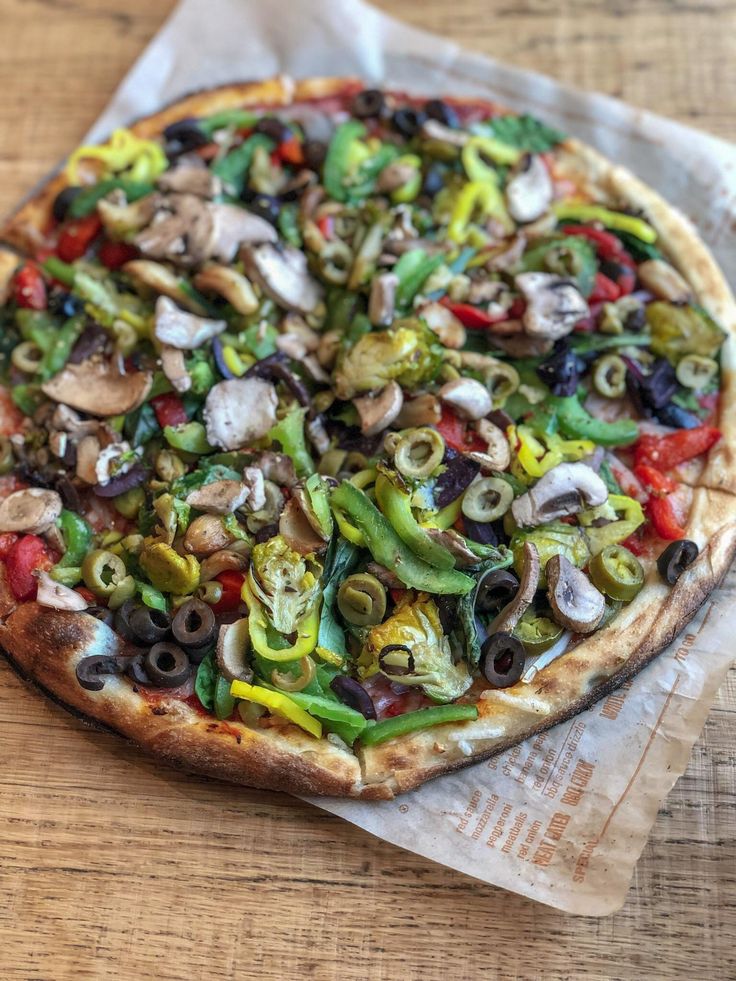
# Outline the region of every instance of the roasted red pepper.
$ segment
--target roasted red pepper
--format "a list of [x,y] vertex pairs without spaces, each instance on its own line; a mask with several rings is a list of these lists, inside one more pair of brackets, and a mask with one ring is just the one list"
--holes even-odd
[[593,293],[589,299],[590,302],[612,302],[622,296],[630,294],[634,290],[636,282],[636,263],[626,250],[618,237],[611,233],[588,225],[563,225],[561,231],[566,234],[585,238],[595,246],[598,257],[602,262],[609,264],[605,274],[598,273]]
[[304,156],[302,142],[297,138],[293,136],[280,143],[275,152],[279,161],[285,162],[296,166],[300,166],[304,164]]
[[13,281],[13,297],[19,307],[36,310],[45,310],[47,306],[47,295],[46,286],[41,271],[35,263],[27,262],[16,272]]
[[524,309],[524,302],[520,299],[515,300],[509,309],[499,314],[490,315],[487,311],[467,303],[455,302],[444,296],[439,302],[444,306],[468,329],[483,329],[497,323],[503,322],[520,316]]
[[94,240],[101,231],[102,225],[99,217],[95,212],[85,217],[65,222],[60,231],[56,252],[63,261],[71,263],[85,254]]
[[218,613],[223,613],[235,611],[238,607],[241,601],[241,591],[245,576],[236,570],[226,570],[215,577],[218,582],[222,585],[222,594],[220,600],[211,608]]
[[684,462],[707,452],[721,437],[720,429],[703,425],[689,430],[684,429],[662,437],[644,433],[639,439],[634,448],[634,460],[636,465],[656,468],[660,470],[668,470]]
[[677,540],[686,536],[686,530],[679,522],[669,495],[679,487],[678,483],[652,466],[641,464],[634,467],[634,474],[642,483],[650,495],[645,507],[647,513],[657,534],[662,538],[668,540]]
[[184,406],[180,397],[174,393],[168,393],[152,397],[151,402],[158,422],[161,427],[182,425],[186,423],[188,419]]
[[589,225],[563,225],[560,230],[566,235],[574,235],[588,239],[596,248],[599,259],[620,261],[621,252],[625,254],[622,243],[614,234],[601,230]]
[[13,593],[18,600],[27,601],[35,598],[37,587],[37,581],[32,572],[39,570],[48,570],[54,564],[49,550],[44,540],[36,535],[24,535],[11,546],[5,560],[8,578],[8,582]]
[[334,217],[330,215],[322,215],[317,221],[317,226],[320,232],[325,239],[330,240],[333,238],[334,230]]
[[101,263],[109,269],[116,270],[120,268],[127,262],[136,258],[139,254],[138,249],[134,246],[127,243],[105,240],[100,246],[98,253],[98,257]]
[[453,411],[444,405],[440,419],[435,427],[443,438],[446,445],[458,452],[487,452],[487,445],[469,426],[467,422],[457,417]]
[[588,299],[590,303],[605,302],[613,302],[621,296],[621,290],[615,281],[598,271],[595,276],[595,281],[592,293]]

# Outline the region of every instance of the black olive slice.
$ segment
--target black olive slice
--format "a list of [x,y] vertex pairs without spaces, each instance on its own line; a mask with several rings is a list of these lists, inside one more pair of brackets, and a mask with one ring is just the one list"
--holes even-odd
[[365,718],[375,720],[377,715],[372,699],[364,687],[357,681],[347,676],[337,675],[330,684],[331,688],[341,701],[362,714]]
[[124,673],[130,661],[130,657],[110,655],[93,655],[81,659],[76,666],[76,676],[80,686],[89,691],[100,691],[104,686],[104,675],[118,675]]
[[358,93],[354,98],[351,105],[351,111],[352,115],[358,118],[374,118],[380,116],[384,111],[386,103],[383,93],[377,89],[367,89]]
[[163,642],[154,645],[144,659],[144,667],[152,685],[157,687],[170,688],[178,687],[188,679],[191,671],[191,665],[188,657],[182,649],[173,643]]
[[493,687],[502,689],[510,687],[518,682],[523,672],[525,663],[525,650],[521,642],[510,634],[503,632],[491,634],[484,642],[481,649],[481,664],[484,675],[488,681]]
[[475,614],[496,614],[512,600],[519,588],[519,581],[513,573],[507,570],[492,570],[481,578],[476,588],[475,595]]
[[129,625],[136,641],[151,644],[164,640],[171,629],[171,617],[167,612],[140,605],[129,616]]
[[674,541],[664,549],[657,560],[657,567],[660,575],[664,581],[670,585],[674,585],[683,573],[695,560],[699,553],[699,548],[695,542],[683,539]]
[[216,623],[214,614],[209,604],[197,599],[189,599],[177,610],[172,623],[172,631],[175,639],[185,648],[202,648],[214,641],[216,633]]

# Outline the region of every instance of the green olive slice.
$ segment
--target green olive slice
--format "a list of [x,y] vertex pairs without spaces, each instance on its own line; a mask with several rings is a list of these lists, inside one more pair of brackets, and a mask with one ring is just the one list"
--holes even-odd
[[365,573],[350,575],[339,587],[337,597],[338,609],[346,621],[357,626],[368,626],[381,623],[386,610],[386,592],[384,587],[375,576]]
[[718,371],[718,363],[712,358],[696,354],[688,354],[679,361],[676,368],[676,379],[685,387],[697,391],[703,390],[715,376]]
[[409,478],[420,479],[430,476],[441,463],[445,452],[445,444],[439,433],[425,426],[406,433],[397,443],[394,455],[394,462],[396,467],[402,475]]
[[490,522],[502,517],[509,509],[514,497],[513,489],[506,480],[496,477],[485,477],[471,483],[464,495],[461,506],[463,514],[472,520],[480,522]]
[[627,367],[625,362],[619,355],[609,354],[597,360],[593,372],[593,383],[596,390],[600,395],[609,398],[617,398],[623,396],[626,390],[626,379]]
[[81,569],[85,584],[97,597],[108,597],[112,595],[118,585],[128,574],[122,558],[107,550],[97,549],[89,553],[84,559]]

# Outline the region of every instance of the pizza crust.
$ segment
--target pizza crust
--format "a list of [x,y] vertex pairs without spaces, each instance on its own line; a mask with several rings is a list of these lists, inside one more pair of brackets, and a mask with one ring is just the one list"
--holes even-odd
[[[628,171],[575,140],[567,140],[562,149],[560,168],[606,203],[639,209],[660,234],[662,249],[691,283],[698,300],[712,312],[729,333],[723,352],[723,384],[719,425],[725,437],[712,452],[694,490],[687,535],[701,545],[700,557],[672,589],[659,582],[654,571],[640,594],[605,631],[588,639],[548,667],[532,684],[516,689],[483,693],[476,722],[439,727],[352,753],[326,740],[317,741],[294,726],[257,731],[239,722],[206,720],[187,704],[170,698],[153,706],[124,679],[111,678],[100,693],[87,692],[78,685],[74,671],[78,659],[116,642],[115,635],[92,617],[67,614],[26,603],[0,625],[0,643],[23,675],[73,711],[115,730],[166,761],[203,774],[253,786],[296,793],[386,799],[440,775],[484,759],[581,712],[641,670],[684,627],[725,574],[736,551],[736,461],[736,354],[736,305],[723,275],[688,219]],[[337,96],[361,88],[359,80],[319,78],[294,82],[281,76],[264,82],[235,84],[193,94],[130,126],[137,135],[150,138],[174,120],[240,106],[287,106],[293,102]],[[61,172],[24,204],[0,230],[0,238],[29,253],[37,249],[49,224],[53,199],[68,181]]]

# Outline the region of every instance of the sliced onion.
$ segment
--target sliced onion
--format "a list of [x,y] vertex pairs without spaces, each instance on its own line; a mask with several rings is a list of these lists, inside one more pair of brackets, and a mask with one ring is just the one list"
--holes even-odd
[[540,671],[566,652],[568,648],[570,639],[572,635],[570,631],[565,631],[554,645],[536,657],[534,661],[525,671],[520,680],[523,683],[528,684],[532,682]]

